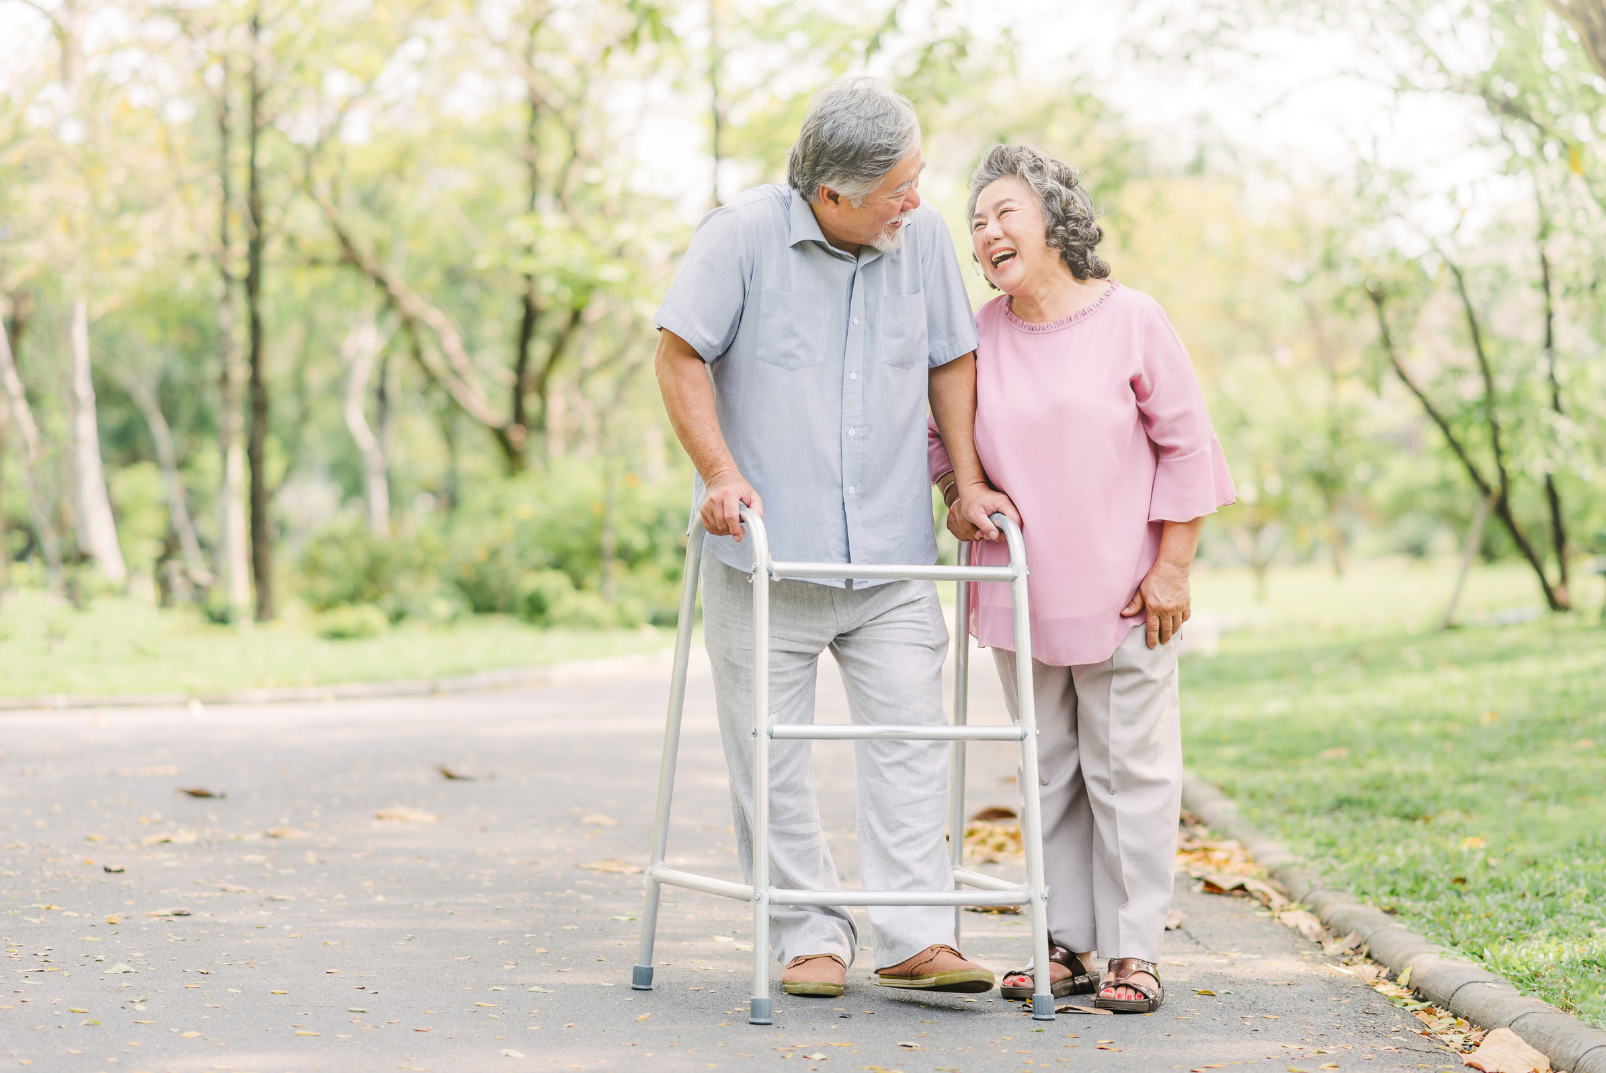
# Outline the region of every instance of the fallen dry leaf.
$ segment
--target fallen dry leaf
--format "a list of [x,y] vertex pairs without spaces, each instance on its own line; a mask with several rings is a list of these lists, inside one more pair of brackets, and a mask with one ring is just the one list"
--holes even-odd
[[104,922],[111,925],[116,925],[120,923],[120,916],[114,913],[107,915]]
[[578,867],[595,871],[622,874],[637,874],[643,870],[639,867],[618,859],[611,858],[591,862],[581,863]]
[[1277,914],[1276,919],[1281,923],[1300,932],[1306,939],[1314,943],[1320,943],[1331,938],[1317,917],[1308,911],[1288,909]]
[[294,827],[280,826],[268,829],[265,833],[267,837],[286,840],[302,839],[312,837],[309,833],[300,830]]
[[634,1019],[639,1022],[648,1020],[652,1014],[649,1013],[644,1013],[638,1016]]
[[523,1053],[510,1048],[502,1048],[499,1053],[503,1056],[513,1058],[522,1058],[526,1056]]
[[383,821],[406,822],[424,824],[438,823],[441,816],[411,807],[399,805],[394,805],[378,810],[375,814],[376,818]]
[[1323,950],[1326,955],[1336,957],[1355,952],[1362,946],[1362,939],[1358,931],[1353,931],[1341,939],[1333,939],[1323,944]]
[[1522,1040],[1520,1036],[1508,1028],[1499,1028],[1489,1033],[1475,1051],[1463,1057],[1464,1064],[1489,1073],[1549,1073],[1551,1066],[1546,1056]]
[[191,909],[181,907],[173,907],[171,908],[158,909],[145,912],[144,915],[148,917],[182,917],[192,915]]
[[443,764],[437,764],[436,769],[443,777],[449,780],[454,780],[473,781],[477,777],[464,773],[456,772]]
[[1229,894],[1239,890],[1259,900],[1274,911],[1280,911],[1289,905],[1285,890],[1274,881],[1258,879],[1252,876],[1216,873],[1201,877],[1203,892],[1214,894]]
[[189,1038],[199,1038],[202,1034],[198,1031],[194,1030],[190,1030],[180,1034],[180,1038],[188,1039]]
[[1065,1004],[1055,1006],[1055,1013],[1070,1013],[1074,1012],[1089,1015],[1103,1015],[1114,1016],[1113,1011],[1100,1009],[1094,1007],[1075,1004]]
[[537,985],[526,989],[530,992],[548,994],[556,992],[552,989],[548,989]]
[[582,824],[611,827],[618,826],[620,821],[616,819],[600,813],[593,813],[584,816],[578,821]]
[[967,823],[962,837],[966,856],[981,863],[999,863],[1020,859],[1024,854],[1018,816],[1013,809],[1001,806],[993,806],[978,810]]
[[214,792],[202,787],[193,787],[191,788],[179,788],[176,792],[188,795],[193,798],[226,798],[226,793]]
[[1177,930],[1181,928],[1186,919],[1184,914],[1174,908],[1169,908],[1167,914],[1163,930]]
[[228,893],[252,893],[251,888],[225,882],[214,883],[215,888]]

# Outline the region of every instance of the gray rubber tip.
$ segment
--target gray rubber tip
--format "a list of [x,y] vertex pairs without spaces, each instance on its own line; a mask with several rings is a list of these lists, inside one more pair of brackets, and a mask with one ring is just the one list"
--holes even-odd
[[1032,1020],[1051,1021],[1055,1019],[1054,1008],[1054,997],[1050,994],[1034,994],[1032,998]]
[[772,1000],[768,998],[752,998],[750,1005],[749,1023],[756,1025],[769,1025],[773,1023],[772,1012]]
[[634,965],[632,973],[632,988],[636,990],[651,990],[654,970],[652,965]]

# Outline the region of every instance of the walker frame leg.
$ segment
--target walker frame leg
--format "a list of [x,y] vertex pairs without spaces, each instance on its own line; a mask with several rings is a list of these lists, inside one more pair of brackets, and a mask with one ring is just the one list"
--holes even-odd
[[[1033,1020],[1054,1020],[1054,1008],[1050,970],[1047,916],[1047,891],[1043,855],[1039,768],[1027,571],[1023,568],[1011,583],[1019,721],[1024,733],[1022,741],[1022,839],[1025,852],[1030,900],[1030,924],[1032,935],[1034,992],[1032,1000]],[[1012,561],[1024,563],[1024,547],[1017,529],[1007,529]]]
[[632,989],[652,990],[655,935],[662,885],[655,875],[655,868],[664,865],[688,672],[689,654],[693,630],[704,530],[700,522],[694,518],[688,534],[671,684],[660,769],[653,835],[647,877],[637,961],[632,970]]
[[770,911],[769,802],[770,784],[769,753],[770,692],[769,687],[769,556],[766,536],[760,526],[748,525],[748,538],[753,541],[755,567],[752,581],[753,663],[752,733],[753,885],[753,974],[748,1023],[768,1026],[773,1020],[770,986]]
[[[961,579],[957,584],[954,638],[955,655],[953,709],[953,724],[960,726],[968,724],[969,630],[970,582]],[[949,828],[949,849],[952,868],[957,869],[964,867],[964,834],[966,822],[966,742],[956,740],[952,747]],[[961,944],[963,907],[955,906],[954,944],[957,949]],[[966,567],[971,559],[971,542],[959,542],[957,564]]]

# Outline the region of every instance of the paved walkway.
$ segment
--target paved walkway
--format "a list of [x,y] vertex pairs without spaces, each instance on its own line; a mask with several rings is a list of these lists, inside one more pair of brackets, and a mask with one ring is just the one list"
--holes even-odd
[[[1167,1005],[1153,1017],[1069,1015],[1042,1026],[997,997],[920,996],[870,986],[868,955],[850,971],[850,991],[841,1001],[778,999],[774,1027],[749,1027],[737,1007],[746,997],[750,927],[743,904],[674,892],[663,914],[656,991],[629,990],[640,908],[640,878],[578,868],[608,857],[643,863],[650,828],[667,663],[595,680],[525,692],[328,704],[14,714],[0,718],[0,931],[9,951],[0,1003],[0,1070],[65,1071],[557,1070],[775,1070],[1140,1071],[1207,1068],[1443,1070],[1457,1063],[1413,1032],[1414,1022],[1245,899],[1178,893],[1186,925],[1166,938]],[[693,675],[671,854],[676,865],[735,877],[726,785],[702,660]],[[849,746],[817,743],[816,771],[838,862],[854,881]],[[963,948],[1001,973],[1026,957],[1025,924],[1007,916],[965,913]],[[972,745],[971,807],[1013,803],[1009,746]],[[990,660],[981,658],[972,701],[975,721],[1004,721]],[[836,669],[822,667],[822,718],[846,721]],[[441,818],[435,823],[375,820],[376,811],[396,804]],[[191,798],[178,788],[203,788],[223,797]]]

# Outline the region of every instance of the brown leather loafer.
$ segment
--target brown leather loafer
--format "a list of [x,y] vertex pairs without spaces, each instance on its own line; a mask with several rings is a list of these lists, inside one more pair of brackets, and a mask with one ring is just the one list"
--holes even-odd
[[878,986],[960,993],[977,993],[991,990],[995,982],[994,974],[989,970],[968,960],[952,946],[936,944],[897,965],[877,970],[873,980]]
[[845,962],[835,954],[801,955],[791,960],[782,972],[782,988],[785,993],[793,995],[825,997],[838,997],[843,994],[845,983]]

